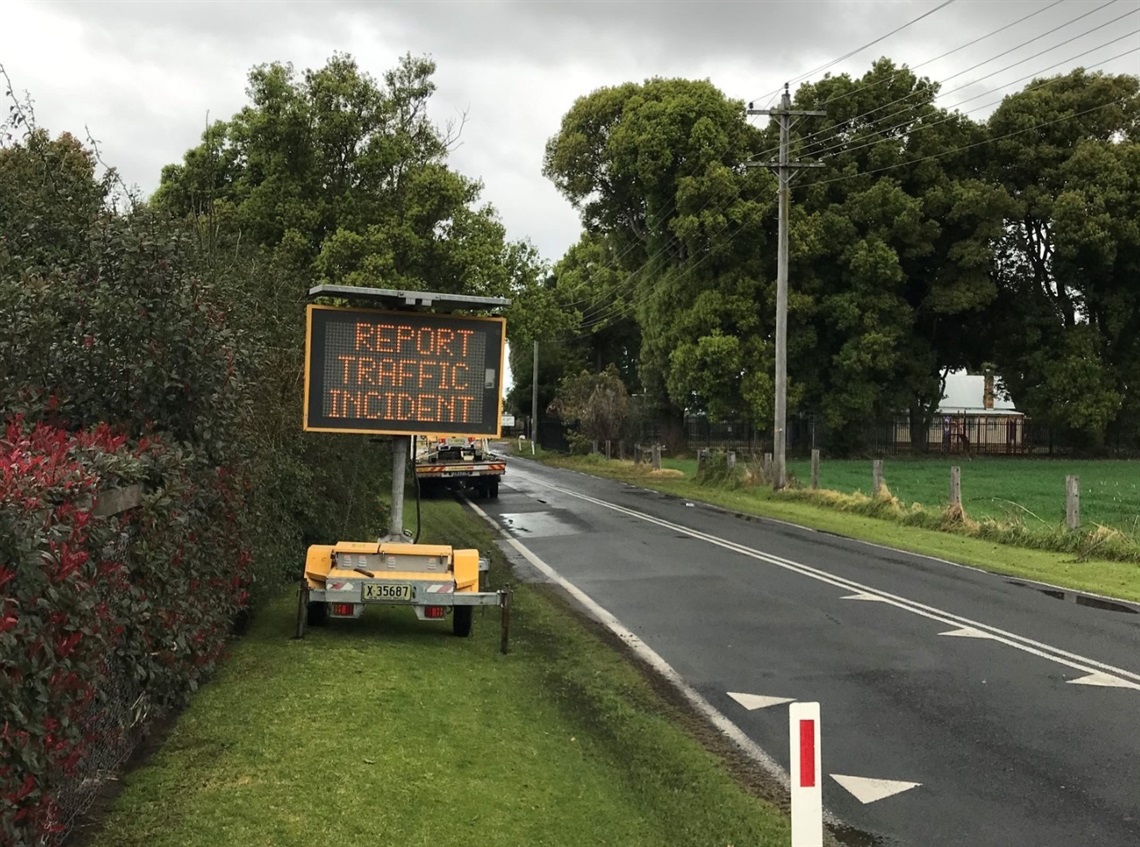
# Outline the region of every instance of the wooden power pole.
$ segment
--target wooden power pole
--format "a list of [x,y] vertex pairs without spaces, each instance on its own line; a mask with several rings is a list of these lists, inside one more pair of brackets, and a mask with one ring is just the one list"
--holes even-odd
[[826,115],[823,111],[792,111],[788,85],[786,85],[778,108],[771,110],[748,108],[747,115],[770,115],[778,119],[780,128],[779,161],[764,163],[747,163],[768,167],[776,173],[779,181],[778,207],[779,211],[775,357],[775,410],[773,436],[773,487],[777,490],[784,489],[786,482],[787,311],[788,285],[788,222],[791,182],[799,168],[822,167],[822,163],[789,162],[789,138],[794,118]]

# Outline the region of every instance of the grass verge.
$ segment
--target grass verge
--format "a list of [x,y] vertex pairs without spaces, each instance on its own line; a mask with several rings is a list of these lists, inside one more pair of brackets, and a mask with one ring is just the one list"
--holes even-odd
[[[1049,530],[1062,524],[1065,512],[1065,476],[1078,475],[1081,486],[1081,513],[1084,523],[1112,527],[1134,537],[1140,536],[1140,460],[1079,460],[1066,457],[984,456],[953,455],[933,457],[888,457],[884,462],[884,477],[895,497],[909,505],[917,503],[936,513],[947,506],[950,466],[960,466],[962,477],[963,505],[968,515],[975,520],[1022,521],[1032,529]],[[821,461],[820,478],[821,488],[846,494],[871,492],[872,463],[870,459],[827,459]],[[810,478],[810,461],[792,458],[788,463],[789,481],[805,484]],[[665,462],[692,477],[696,470],[696,459],[681,458]]]
[[[746,790],[713,754],[677,724],[685,719],[629,661],[598,638],[591,626],[537,586],[518,586],[512,617],[512,653],[498,656],[498,612],[476,613],[475,634],[464,641],[450,635],[449,625],[416,621],[409,609],[373,608],[358,622],[335,622],[300,641],[291,640],[296,599],[284,596],[264,610],[217,677],[195,697],[152,760],[126,777],[122,791],[89,844],[99,847],[355,844],[448,845],[645,845],[784,845],[790,837],[784,815]],[[488,528],[454,502],[425,502],[423,540],[493,550],[492,587],[506,580],[505,567]]]
[[794,489],[777,494],[765,486],[741,484],[738,479],[702,484],[691,478],[683,459],[662,463],[677,473],[667,476],[653,474],[646,466],[634,466],[632,462],[607,461],[599,456],[573,457],[547,455],[541,460],[552,465],[586,472],[708,503],[738,513],[774,518],[899,549],[971,565],[994,572],[1140,602],[1140,550],[1133,538],[1117,531],[1100,529],[1070,534],[1062,530],[1032,531],[1019,522],[973,521],[944,513],[906,506],[890,495],[876,502],[864,495]]

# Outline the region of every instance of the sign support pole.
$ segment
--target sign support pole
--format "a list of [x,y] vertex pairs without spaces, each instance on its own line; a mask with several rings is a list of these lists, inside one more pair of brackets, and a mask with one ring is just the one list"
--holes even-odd
[[407,460],[408,456],[410,436],[393,436],[392,441],[393,460],[392,471],[391,510],[388,541],[405,543],[406,539],[403,534],[403,511]]

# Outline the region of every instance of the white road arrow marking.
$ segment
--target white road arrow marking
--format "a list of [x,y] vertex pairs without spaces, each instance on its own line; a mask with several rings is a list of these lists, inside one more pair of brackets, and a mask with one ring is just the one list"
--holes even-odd
[[1128,688],[1140,690],[1140,684],[1135,683],[1103,672],[1095,672],[1084,677],[1068,680],[1068,684],[1122,688]]
[[950,626],[969,626],[990,633],[992,639],[1007,646],[1090,675],[1103,672],[1109,677],[1136,684],[1126,686],[1140,691],[1140,673],[1121,668],[1010,632],[991,625],[967,618],[854,581],[796,561],[779,557],[691,528],[553,484],[519,471],[514,471],[524,482],[554,490],[572,497],[685,535],[836,587],[842,590],[859,592],[844,598],[882,602],[919,616]]
[[922,783],[869,778],[832,774],[831,777],[863,804],[869,804],[920,786]]
[[987,639],[992,639],[991,635],[979,629],[972,627],[964,627],[959,629],[938,633],[942,636],[970,638]]
[[794,698],[773,697],[743,693],[726,692],[728,695],[743,707],[749,711],[766,708],[773,706],[794,702]]

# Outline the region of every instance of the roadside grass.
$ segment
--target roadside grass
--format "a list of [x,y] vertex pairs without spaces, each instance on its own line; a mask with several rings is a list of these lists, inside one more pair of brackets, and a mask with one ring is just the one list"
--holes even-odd
[[[99,847],[355,844],[445,845],[630,845],[785,845],[790,837],[785,815],[744,789],[717,757],[682,728],[682,711],[658,694],[644,675],[541,586],[516,587],[509,656],[498,655],[498,609],[477,613],[472,638],[454,639],[447,624],[417,622],[409,609],[371,608],[362,619],[311,630],[305,641],[292,641],[296,597],[285,595],[263,609],[216,678],[196,695],[152,760],[125,777],[123,789],[89,844]],[[424,503],[424,540],[492,551],[491,588],[507,581],[506,566],[488,527],[454,501]]]
[[[1064,522],[1066,475],[1074,474],[1080,477],[1082,523],[1110,526],[1134,536],[1140,535],[1140,460],[1081,460],[1014,457],[979,457],[959,456],[934,458],[885,458],[883,475],[892,493],[905,505],[917,503],[929,509],[945,509],[949,499],[949,467],[959,465],[962,475],[963,506],[969,517],[1002,520],[1021,519],[1031,526],[1054,527]],[[871,492],[871,459],[845,460],[823,459],[820,468],[820,487],[844,493]],[[795,459],[788,461],[788,476],[804,487],[810,482],[810,461]],[[696,475],[696,459],[675,459],[662,462],[664,466],[678,468],[690,476]]]
[[[684,477],[654,478],[646,465],[607,460],[598,456],[546,456],[545,462],[712,504],[732,512],[774,518],[899,549],[975,566],[989,571],[1140,602],[1140,545],[1134,535],[1094,526],[1076,533],[1064,531],[1060,523],[1038,528],[1016,518],[975,520],[949,514],[944,505],[936,509],[908,506],[893,495],[892,468],[903,463],[886,463],[884,474],[891,495],[875,501],[863,494],[798,488],[776,493],[764,485],[743,483],[739,477],[699,483],[693,479],[695,460],[675,459],[661,464],[685,473]],[[827,484],[823,474],[826,463],[821,464],[821,485]],[[870,461],[865,463],[869,489]],[[963,467],[963,489],[968,469]]]

